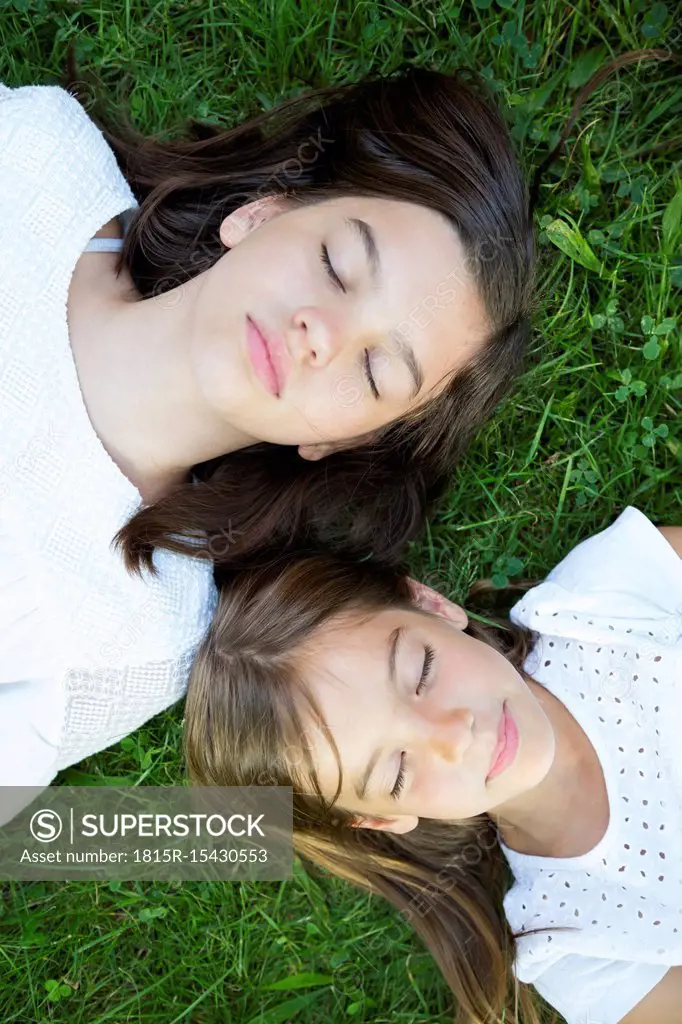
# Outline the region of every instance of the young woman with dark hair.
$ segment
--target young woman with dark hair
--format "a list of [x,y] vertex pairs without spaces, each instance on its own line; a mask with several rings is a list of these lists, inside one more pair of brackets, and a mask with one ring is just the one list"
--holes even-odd
[[[229,132],[199,124],[190,130],[191,141],[158,142],[104,132],[142,205],[131,221],[116,268],[122,293],[108,310],[104,328],[112,341],[90,373],[113,443],[126,453],[132,475],[160,477],[160,493],[121,530],[118,539],[128,564],[135,569],[159,546],[189,554],[201,532],[216,563],[227,563],[263,544],[286,543],[296,535],[391,559],[424,524],[425,504],[521,369],[533,295],[534,247],[527,189],[503,119],[472,71],[449,75],[413,68],[390,78],[325,89],[290,101]],[[133,380],[124,406],[117,387],[121,362]],[[260,371],[259,333],[269,352]]]
[[528,330],[533,281],[533,234],[526,187],[504,121],[473,73],[446,75],[414,68],[396,76],[304,96],[228,131],[192,122],[185,139],[162,143],[125,130],[104,133],[77,98],[59,86],[0,87],[0,203],[2,207],[0,334],[0,611],[0,737],[0,784],[47,785],[59,769],[115,742],[182,696],[191,659],[216,607],[213,569],[271,542],[282,550],[301,536],[392,559],[424,523],[427,500],[518,371]]

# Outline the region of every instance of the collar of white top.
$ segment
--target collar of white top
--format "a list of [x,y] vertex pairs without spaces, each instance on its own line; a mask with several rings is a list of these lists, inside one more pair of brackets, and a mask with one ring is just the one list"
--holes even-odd
[[[123,238],[92,237],[83,251],[86,252],[118,252],[122,250],[123,244]],[[120,212],[119,217],[125,237],[131,216],[135,213],[135,206],[133,208]]]

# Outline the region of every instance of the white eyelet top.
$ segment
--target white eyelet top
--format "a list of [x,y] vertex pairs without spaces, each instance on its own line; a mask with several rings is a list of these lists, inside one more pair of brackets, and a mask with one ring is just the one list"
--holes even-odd
[[507,917],[515,932],[550,926],[566,926],[576,931],[556,931],[519,938],[515,971],[520,980],[530,982],[572,1024],[615,1024],[653,988],[671,966],[682,965],[682,563],[669,543],[640,511],[628,507],[612,526],[578,545],[547,577],[512,608],[511,619],[540,633],[538,643],[524,667],[530,676],[560,699],[581,725],[600,758],[608,793],[611,817],[604,838],[586,855],[569,858],[528,857],[501,845],[516,880],[503,901]]
[[121,240],[90,239],[104,224],[138,205],[102,133],[71,94],[57,86],[29,86],[12,89],[0,84],[0,785],[47,786],[59,770],[107,747],[183,696],[191,663],[213,614],[217,597],[210,563],[162,551],[155,554],[158,578],[130,576],[111,539],[141,505],[141,495],[105,451],[89,420],[71,351],[67,319],[67,289],[80,254]]

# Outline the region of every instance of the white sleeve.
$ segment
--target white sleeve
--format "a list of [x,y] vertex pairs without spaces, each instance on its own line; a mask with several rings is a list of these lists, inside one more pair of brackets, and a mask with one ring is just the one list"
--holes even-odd
[[614,629],[634,627],[646,633],[650,623],[666,624],[673,641],[682,631],[682,561],[670,544],[648,518],[634,507],[628,507],[611,526],[578,544],[548,575],[544,582],[531,590],[512,609],[512,619],[532,628],[547,628],[554,624],[570,629],[571,612],[596,620],[608,618]]
[[[59,745],[58,737],[63,716],[63,697],[54,679],[36,679],[0,686],[0,826],[4,824],[34,799],[38,792],[51,784],[58,771],[57,760]],[[33,793],[5,787],[36,787]]]
[[12,531],[3,514],[0,499],[0,785],[47,786],[57,772],[55,765],[61,738],[65,707],[63,691],[59,684],[64,664],[63,640],[58,617],[45,610],[44,593],[46,588],[40,566]]
[[534,980],[533,984],[542,997],[562,1015],[568,1024],[618,1024],[659,982],[669,970],[669,966],[603,959],[570,954],[563,957]]
[[[76,216],[87,216],[90,209],[100,209],[114,198],[120,209],[137,205],[134,196],[105,137],[80,101],[66,89],[55,85],[31,85],[0,89],[0,208],[11,223],[30,224],[38,239],[45,239],[46,245],[59,244],[66,225]],[[11,259],[11,240],[7,256]]]
[[64,683],[66,703],[62,743],[58,754],[57,767],[59,771],[119,742],[122,738],[134,732],[152,718],[176,703],[185,695],[190,672],[198,648],[197,644],[187,648],[181,655],[164,661],[130,664],[121,668],[73,669],[68,672]]
[[[76,666],[70,658],[69,631],[56,606],[45,599],[49,590],[39,558],[21,541],[0,503],[0,786],[48,786],[60,770],[114,744],[184,696],[192,662],[214,604],[213,589],[206,598],[200,576],[179,595],[187,600],[186,618],[194,628],[184,646],[177,643],[171,653],[168,637],[174,626],[188,628],[188,623],[160,607],[146,608],[150,621],[144,623],[145,629],[126,630],[126,647],[112,647],[110,665]],[[147,649],[169,650],[167,658],[136,658],[146,633],[150,637]],[[163,628],[156,644],[152,618]],[[178,604],[178,614],[183,614],[185,606]],[[189,620],[190,610],[195,608],[194,619]]]
[[[28,679],[0,684],[0,827],[30,803],[65,768],[114,745],[158,714],[170,707],[184,696],[196,649],[190,648],[181,656],[167,661],[127,666],[121,669],[97,670],[70,670],[63,679],[53,677]],[[2,787],[34,787],[33,792],[23,792]]]

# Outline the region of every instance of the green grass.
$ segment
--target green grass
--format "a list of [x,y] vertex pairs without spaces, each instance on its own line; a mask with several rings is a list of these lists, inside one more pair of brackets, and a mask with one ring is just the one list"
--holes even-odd
[[[414,573],[460,599],[476,577],[542,577],[577,541],[604,527],[630,502],[660,523],[681,522],[682,470],[680,333],[674,321],[682,289],[680,137],[682,90],[678,65],[648,62],[619,71],[587,102],[562,157],[546,178],[537,218],[540,249],[540,296],[529,370],[516,392],[473,445],[438,516],[409,557]],[[128,93],[135,122],[148,131],[177,130],[188,115],[234,122],[302,89],[351,80],[370,70],[388,72],[405,60],[446,70],[464,61],[484,71],[508,112],[528,176],[556,139],[578,90],[600,60],[650,44],[682,51],[682,40],[673,25],[673,5],[630,2],[568,5],[552,0],[540,4],[427,2],[342,3],[331,0],[254,0],[112,3],[16,0],[3,3],[0,24],[0,80],[12,86],[55,82],[71,36],[82,69],[97,69],[115,107]],[[329,878],[297,874],[293,882],[256,884],[160,883],[5,883],[0,888],[0,1018],[1,1022],[256,1024],[358,1021],[414,1024],[450,1020],[448,992],[410,930],[386,907]],[[56,781],[93,784],[108,777],[157,786],[180,781],[181,707],[175,707],[115,747],[60,775]],[[557,220],[569,226],[575,243],[590,246],[596,259],[577,261],[555,244]]]

